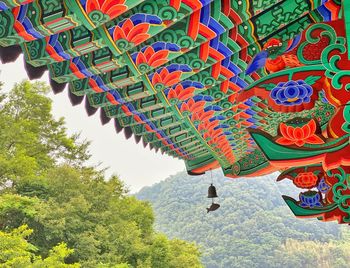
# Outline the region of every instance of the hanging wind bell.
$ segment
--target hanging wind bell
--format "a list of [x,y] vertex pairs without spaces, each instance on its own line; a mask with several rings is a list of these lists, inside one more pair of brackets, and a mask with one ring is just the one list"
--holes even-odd
[[217,194],[215,185],[214,187],[212,182],[208,189],[208,198],[214,198],[218,197]]
[[[218,209],[220,206],[219,204],[215,203],[214,202],[214,198],[217,198],[218,197],[215,186],[214,186],[212,182],[208,189],[208,198],[211,198],[212,199],[212,203],[210,207],[209,208],[205,208],[207,209],[207,213],[211,212],[209,211],[214,211]],[[212,178],[212,172],[211,174],[211,180]]]

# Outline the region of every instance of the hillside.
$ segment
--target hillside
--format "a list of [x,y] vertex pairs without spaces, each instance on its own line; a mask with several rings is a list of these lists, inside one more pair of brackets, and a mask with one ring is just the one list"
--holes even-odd
[[153,186],[144,188],[136,195],[140,199],[150,201],[155,211],[156,217],[156,228],[173,239],[175,237],[197,242],[201,247],[203,263],[209,268],[225,267],[312,267],[347,267],[350,260],[350,254],[348,253],[349,243],[345,238],[348,234],[347,227],[341,227],[335,223],[325,223],[314,220],[296,219],[282,200],[281,194],[295,196],[294,188],[287,183],[275,183],[276,174],[255,179],[239,179],[235,180],[224,178],[221,172],[215,171],[213,175],[213,180],[218,192],[220,207],[217,211],[207,214],[205,208],[210,204],[210,200],[206,197],[211,180],[209,175],[194,177],[188,176],[185,172],[177,174]]

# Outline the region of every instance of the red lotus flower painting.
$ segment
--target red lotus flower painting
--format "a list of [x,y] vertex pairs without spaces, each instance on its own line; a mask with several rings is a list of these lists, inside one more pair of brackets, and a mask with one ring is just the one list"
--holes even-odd
[[152,83],[154,86],[158,84],[161,84],[167,87],[171,86],[179,82],[180,82],[180,78],[183,72],[178,70],[178,71],[169,72],[167,68],[163,68],[159,73],[157,72],[155,72],[152,79]]
[[206,103],[205,101],[200,101],[196,102],[192,99],[188,100],[190,101],[184,102],[182,104],[180,110],[181,112],[188,111],[192,113],[197,113],[204,109],[204,107]]
[[293,182],[297,187],[302,188],[310,189],[316,186],[318,181],[318,177],[314,174],[311,172],[301,172],[303,173],[299,173],[295,179],[294,178]]
[[126,0],[87,0],[86,3],[86,13],[90,13],[96,10],[100,11],[110,17],[110,19],[114,19],[115,18],[127,10],[128,8],[125,4]]
[[304,146],[304,144],[323,144],[324,140],[315,134],[316,130],[316,124],[314,120],[315,119],[311,119],[308,123],[301,127],[297,127],[289,126],[283,123],[280,124],[280,129],[279,129],[282,136],[276,140],[276,142],[282,145],[292,145],[294,144],[300,147]]
[[[196,113],[192,114],[191,120],[194,121],[206,122],[210,120],[209,119],[213,117],[215,113],[215,112],[211,110],[212,111],[203,112],[205,111],[200,111]],[[212,122],[216,122],[218,121],[214,121]]]
[[124,39],[131,43],[132,43],[136,46],[148,39],[150,36],[148,33],[150,27],[150,23],[140,23],[136,25],[135,26],[131,19],[127,19],[122,25],[123,26],[116,26],[113,33],[113,39],[116,41],[122,39]]
[[208,119],[207,121],[202,121],[198,126],[198,131],[203,132],[211,130],[215,130],[213,129],[218,126],[219,122],[218,120],[215,120],[211,122],[210,123]]
[[169,91],[168,95],[168,99],[177,99],[182,101],[190,98],[193,97],[194,93],[196,89],[195,87],[190,87],[184,88],[182,84],[178,84],[175,88],[171,88]]
[[138,66],[141,64],[146,64],[151,67],[155,68],[160,66],[168,62],[168,58],[169,52],[168,50],[160,50],[156,52],[155,52],[153,47],[149,46],[143,51],[145,52],[139,52],[136,59],[136,65]]

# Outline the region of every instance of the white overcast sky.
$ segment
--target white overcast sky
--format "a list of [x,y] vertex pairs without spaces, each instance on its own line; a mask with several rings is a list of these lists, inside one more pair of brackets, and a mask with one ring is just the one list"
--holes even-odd
[[[133,137],[128,140],[125,139],[123,132],[116,134],[112,121],[106,125],[102,126],[99,119],[99,110],[95,115],[88,117],[85,111],[84,103],[77,106],[73,107],[69,101],[66,88],[65,92],[56,95],[52,94],[48,95],[53,101],[53,113],[56,118],[63,117],[65,118],[68,133],[72,133],[81,132],[81,137],[91,141],[90,153],[92,154],[91,163],[96,164],[101,162],[103,167],[109,167],[106,175],[117,174],[123,180],[133,193],[144,186],[148,186],[160,181],[168,176],[185,169],[184,162],[160,153],[143,147],[141,142],[137,145]],[[22,55],[15,62],[8,64],[0,64],[0,79],[4,84],[5,90],[11,88],[15,83],[27,78],[24,68]],[[48,82],[48,73],[45,73],[40,80]]]

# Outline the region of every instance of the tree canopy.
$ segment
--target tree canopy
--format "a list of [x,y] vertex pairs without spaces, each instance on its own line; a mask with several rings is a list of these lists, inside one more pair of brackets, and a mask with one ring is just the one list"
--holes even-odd
[[48,257],[44,259],[41,257],[34,254],[33,252],[37,251],[37,249],[34,245],[29,243],[26,239],[31,234],[33,230],[29,229],[26,225],[23,225],[18,228],[12,230],[11,232],[7,233],[0,231],[0,267],[41,267],[76,268],[81,266],[78,264],[65,264],[65,258],[75,251],[71,249],[67,249],[66,244],[63,243],[59,244],[49,251]]
[[128,195],[128,191],[118,177],[105,178],[104,173],[98,169],[85,165],[90,156],[88,152],[89,143],[80,139],[79,135],[67,136],[63,118],[56,120],[51,113],[51,100],[45,96],[49,88],[44,84],[25,81],[16,85],[10,92],[2,94],[0,98],[0,189],[0,267],[80,267],[115,267],[119,268],[134,267],[160,267],[165,268],[202,267],[199,259],[200,253],[195,244],[176,239],[170,240],[165,236],[153,230],[154,217],[151,205]]
[[1,109],[0,118],[0,182],[4,183],[7,179],[13,181],[40,177],[50,168],[60,163],[64,163],[74,166],[81,166],[90,156],[87,151],[89,142],[79,142],[79,135],[67,136],[63,118],[56,120],[51,113],[52,105],[51,100],[44,95],[49,91],[48,86],[41,82],[31,83],[28,80],[15,85],[13,89],[7,94],[3,94],[0,98]]

